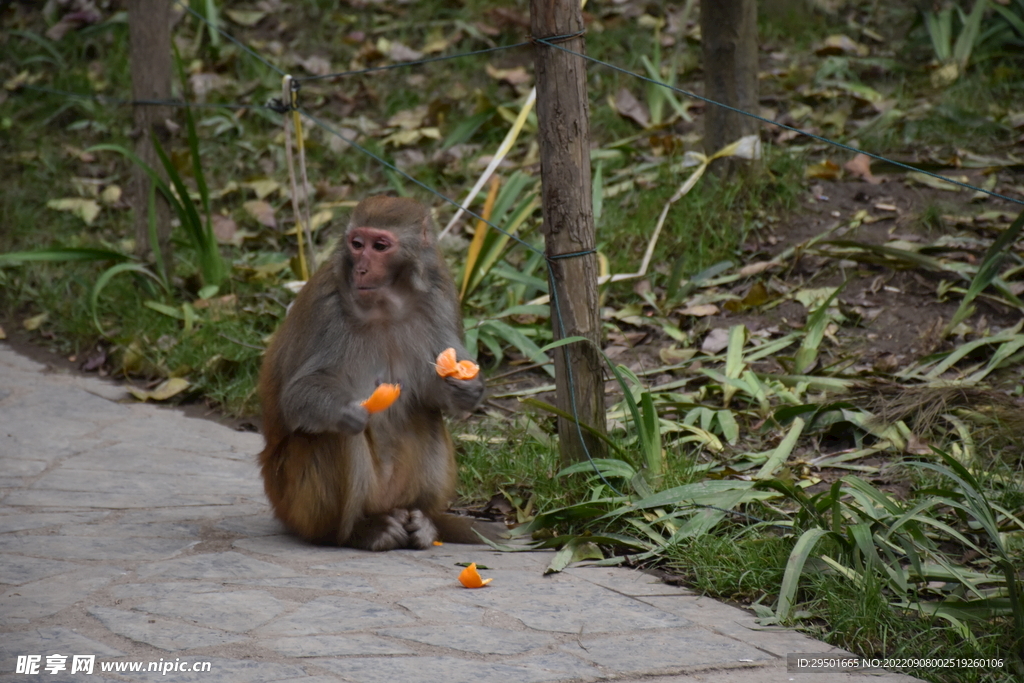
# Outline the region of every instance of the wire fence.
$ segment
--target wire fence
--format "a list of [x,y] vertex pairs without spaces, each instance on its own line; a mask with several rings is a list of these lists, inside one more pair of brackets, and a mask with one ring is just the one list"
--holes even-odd
[[[528,41],[483,49],[398,62],[380,66],[295,78],[296,83],[334,80],[470,57],[538,45],[563,51],[594,64],[643,82],[665,88],[677,94],[751,118],[763,124],[780,128],[847,152],[862,154],[895,167],[929,176],[945,183],[1022,206],[1024,201],[871,152],[722,103],[685,89],[676,87],[566,47],[560,41],[571,36],[552,36],[545,38],[533,37]],[[347,145],[424,190],[514,241],[531,252],[545,256],[550,280],[553,259],[586,255],[592,251],[554,256],[545,255],[543,250],[504,229],[383,158],[302,106],[296,106],[297,111],[328,133],[344,141]],[[80,93],[24,84],[22,90],[73,98],[90,99],[106,105],[125,106],[149,105],[174,107],[240,109],[264,108],[280,113],[290,111],[293,105],[276,100],[265,104],[243,103],[199,103],[176,99],[162,100],[132,100],[91,93]],[[288,76],[285,71],[197,11],[178,0],[172,0],[188,13],[279,76]],[[577,434],[588,458],[594,463],[584,440],[576,402],[571,365],[566,355],[571,413],[577,430]],[[565,338],[566,332],[556,288],[551,286],[549,292],[551,303],[551,317],[556,327],[556,338]],[[605,478],[595,464],[594,470],[611,490],[618,492]],[[563,346],[563,352],[568,354],[567,347]]]

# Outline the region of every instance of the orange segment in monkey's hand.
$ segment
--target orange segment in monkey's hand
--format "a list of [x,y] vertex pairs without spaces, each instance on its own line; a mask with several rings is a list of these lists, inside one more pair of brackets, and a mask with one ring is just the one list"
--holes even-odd
[[471,563],[459,574],[459,580],[465,588],[480,588],[485,586],[493,580],[492,578],[482,579],[478,571],[475,563]]
[[400,384],[393,384],[383,383],[378,385],[369,398],[362,402],[362,406],[370,413],[374,413],[382,411],[391,406],[399,396],[401,392]]
[[474,379],[479,374],[479,366],[474,362],[470,360],[456,361],[456,353],[454,348],[450,347],[439,354],[436,361],[436,369],[438,374],[442,377],[452,377],[462,380]]

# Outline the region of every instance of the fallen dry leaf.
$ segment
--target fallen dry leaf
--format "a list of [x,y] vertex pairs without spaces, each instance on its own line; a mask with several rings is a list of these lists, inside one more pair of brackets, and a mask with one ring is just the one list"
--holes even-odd
[[845,54],[861,57],[866,57],[870,52],[868,48],[845,35],[839,34],[836,34],[826,37],[821,46],[815,50],[815,54],[820,56]]
[[297,59],[296,62],[312,75],[319,76],[325,76],[331,73],[331,65],[328,59],[318,56],[311,56],[304,59]]
[[724,328],[715,328],[708,333],[702,343],[701,351],[709,355],[714,355],[728,347],[729,341],[729,331]]
[[532,75],[522,66],[507,69],[503,69],[487,64],[485,68],[486,73],[492,78],[500,82],[506,82],[514,86],[525,85],[531,83],[533,79]]
[[857,154],[854,158],[844,164],[844,169],[853,175],[861,178],[867,182],[874,185],[880,184],[882,180],[872,174],[870,166],[871,158],[864,154]]
[[91,225],[100,212],[101,208],[97,201],[93,199],[75,198],[64,198],[62,199],[55,199],[47,201],[47,207],[54,210],[70,212],[76,215],[84,221],[87,225]]
[[100,195],[100,199],[104,204],[111,205],[116,204],[120,201],[122,194],[122,188],[117,185],[109,185],[103,189]]
[[245,27],[252,27],[259,23],[268,13],[264,11],[250,10],[227,9],[223,12],[232,22]]
[[836,180],[840,177],[842,170],[839,166],[830,160],[826,159],[818,163],[808,166],[805,170],[805,178],[832,180]]
[[643,128],[647,128],[650,122],[650,116],[646,108],[627,88],[623,87],[618,91],[612,104],[614,109],[622,116],[631,120]]
[[159,401],[164,401],[182,392],[190,386],[189,382],[182,378],[171,378],[164,381],[152,390],[146,390],[129,386],[128,391],[139,400],[144,401],[150,400]]
[[779,265],[776,261],[759,261],[747,265],[740,269],[739,275],[743,277],[748,277],[762,272],[772,267]]
[[404,130],[412,131],[421,128],[424,124],[429,112],[429,105],[422,105],[413,108],[397,112],[388,119],[387,124],[390,127],[398,127]]
[[273,207],[267,202],[260,200],[251,200],[243,203],[243,209],[259,223],[269,228],[276,229],[277,225]]
[[423,58],[424,53],[413,49],[397,41],[391,41],[387,54],[392,60],[396,62],[415,61]]
[[[907,172],[907,180],[914,182],[939,190],[957,192],[963,189],[958,185],[945,181],[930,175],[918,172]],[[963,183],[969,183],[970,179],[967,175],[945,176],[947,178]]]
[[704,317],[716,315],[721,311],[715,304],[699,304],[697,305],[689,306],[679,311],[683,315],[687,315],[697,317]]
[[668,365],[672,365],[684,362],[691,359],[696,353],[696,349],[692,348],[688,348],[680,349],[673,346],[659,349],[659,357],[664,364]]
[[236,246],[241,246],[241,239],[235,239],[238,235],[237,224],[231,217],[217,214],[212,216],[212,225],[214,236],[219,244],[230,244]]
[[251,189],[255,192],[257,199],[262,200],[268,196],[276,192],[282,187],[278,181],[265,178],[244,182],[242,186]]
[[48,313],[43,313],[26,319],[22,322],[24,329],[30,331],[36,331],[48,318]]

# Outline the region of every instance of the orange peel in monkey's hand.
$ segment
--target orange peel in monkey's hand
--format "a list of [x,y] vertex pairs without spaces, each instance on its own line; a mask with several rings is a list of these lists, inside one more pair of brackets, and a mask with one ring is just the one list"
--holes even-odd
[[492,581],[492,578],[482,579],[478,571],[475,563],[471,563],[460,573],[459,578],[460,583],[467,588],[480,588],[484,587]]
[[456,351],[452,346],[438,354],[436,362],[436,369],[438,374],[442,377],[454,377],[455,379],[466,380],[475,378],[479,372],[479,366],[471,360],[456,361]]
[[401,393],[401,389],[399,384],[382,383],[378,385],[369,398],[362,402],[362,406],[371,414],[385,410],[395,402]]

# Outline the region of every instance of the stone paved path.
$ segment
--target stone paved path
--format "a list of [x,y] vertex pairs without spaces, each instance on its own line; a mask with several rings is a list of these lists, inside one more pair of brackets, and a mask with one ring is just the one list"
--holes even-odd
[[[506,683],[553,681],[757,682],[807,680],[815,683],[914,680],[897,675],[786,674],[786,653],[842,653],[793,631],[761,629],[746,612],[625,569],[581,568],[546,577],[541,574],[551,556],[543,553],[495,553],[479,547],[448,545],[425,551],[396,551],[380,554],[305,545],[284,534],[265,502],[254,458],[261,445],[260,437],[159,407],[128,402],[122,389],[103,381],[57,372],[0,347],[0,681],[122,681]],[[209,662],[210,672],[103,673],[103,664],[174,665]],[[463,560],[483,563],[494,584],[480,590],[465,590],[455,580]],[[93,674],[71,673],[72,655],[95,655]],[[40,655],[38,674],[16,673],[19,659]],[[65,671],[47,673],[47,656],[66,655]]]

